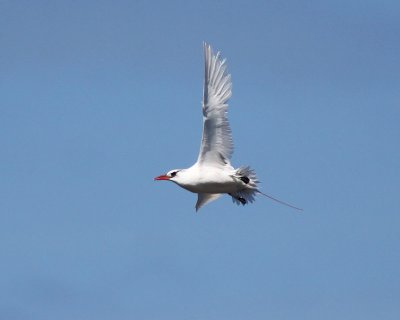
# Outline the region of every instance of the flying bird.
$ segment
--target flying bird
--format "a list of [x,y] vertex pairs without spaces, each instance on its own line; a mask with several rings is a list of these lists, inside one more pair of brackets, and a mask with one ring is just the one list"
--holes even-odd
[[255,200],[255,196],[260,194],[280,203],[301,211],[301,209],[274,198],[271,196],[261,192],[258,188],[259,181],[256,176],[255,171],[248,166],[243,166],[236,169],[232,167],[230,161],[233,151],[233,144],[230,127],[227,116],[228,102],[232,92],[231,76],[227,71],[226,60],[220,58],[220,52],[214,53],[209,44],[203,43],[205,61],[202,109],[203,117],[203,131],[199,155],[196,163],[187,169],[175,169],[154,178],[156,180],[164,180],[173,182],[187,190],[198,194],[198,199],[195,207],[197,211],[206,204],[217,199],[224,194],[231,196],[234,203],[244,205]]

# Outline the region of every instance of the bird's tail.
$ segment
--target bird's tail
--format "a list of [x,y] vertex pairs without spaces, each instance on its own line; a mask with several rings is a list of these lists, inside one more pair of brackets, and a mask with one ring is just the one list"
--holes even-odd
[[235,172],[233,176],[237,179],[242,181],[245,186],[243,189],[233,194],[231,194],[233,202],[239,205],[241,204],[244,205],[249,202],[251,203],[255,201],[255,197],[259,191],[257,185],[259,182],[256,175],[255,171],[248,166],[242,166],[235,170]]
[[285,205],[294,209],[303,211],[303,209],[297,207],[287,203],[272,196],[261,192],[258,188],[258,183],[260,183],[256,175],[255,171],[248,166],[244,167],[241,167],[236,170],[234,175],[236,179],[240,179],[247,187],[239,191],[234,194],[231,194],[233,202],[239,205],[241,204],[244,205],[249,202],[251,203],[255,201],[255,197],[258,193],[266,197],[283,205]]

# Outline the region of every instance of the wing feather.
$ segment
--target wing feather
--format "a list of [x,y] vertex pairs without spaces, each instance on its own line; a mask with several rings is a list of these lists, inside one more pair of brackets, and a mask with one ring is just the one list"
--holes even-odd
[[197,212],[202,206],[203,206],[208,203],[217,199],[222,195],[220,194],[202,193],[198,193],[198,199],[195,207]]
[[203,133],[199,156],[197,161],[199,164],[210,163],[217,165],[224,165],[228,164],[233,152],[233,144],[230,127],[227,116],[228,100],[231,96],[232,83],[231,82],[231,76],[227,73],[226,60],[220,58],[220,52],[214,54],[210,45],[204,43],[205,67],[205,72],[203,92],[203,101],[202,105],[203,115]]

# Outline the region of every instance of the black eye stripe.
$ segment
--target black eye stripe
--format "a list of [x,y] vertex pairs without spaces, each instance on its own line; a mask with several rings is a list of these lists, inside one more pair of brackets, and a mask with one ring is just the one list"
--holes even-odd
[[176,171],[171,173],[171,177],[172,177],[176,176],[177,172]]

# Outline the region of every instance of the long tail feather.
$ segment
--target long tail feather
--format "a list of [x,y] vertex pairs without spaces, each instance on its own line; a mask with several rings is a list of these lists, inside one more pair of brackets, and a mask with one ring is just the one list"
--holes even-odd
[[301,211],[303,211],[303,209],[289,204],[285,202],[275,198],[258,190],[257,191],[258,193],[262,195],[283,205],[285,205],[291,208]]

